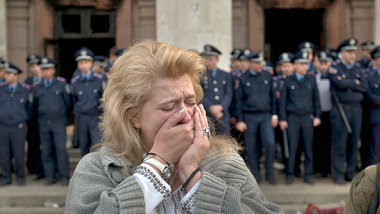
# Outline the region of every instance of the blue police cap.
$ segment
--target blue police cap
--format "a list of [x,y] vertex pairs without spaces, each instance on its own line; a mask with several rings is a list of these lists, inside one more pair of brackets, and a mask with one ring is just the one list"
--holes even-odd
[[375,58],[380,57],[380,46],[376,46],[371,52],[371,56],[373,59],[377,59]]
[[94,55],[94,54],[91,50],[86,47],[82,47],[82,48],[78,50],[75,54],[75,57],[76,61],[83,60],[89,60],[93,61]]
[[293,61],[292,59],[293,63],[308,63],[309,61],[308,62],[308,57],[309,53],[305,51],[298,51],[294,56]]
[[204,51],[200,54],[203,56],[218,56],[222,54],[222,52],[215,47],[211,45],[207,44],[203,46]]
[[39,54],[31,53],[33,54],[29,54],[26,59],[27,63],[30,64],[34,64],[39,63],[39,61],[41,57],[42,56],[37,55]]
[[357,48],[358,40],[356,38],[352,37],[351,38],[344,40],[338,47],[337,49],[340,53],[340,51],[357,50]]
[[370,40],[368,40],[362,43],[361,44],[361,49],[366,50],[370,50],[374,48],[374,42]]
[[330,48],[328,48],[324,51],[326,51],[326,53],[328,53],[333,60],[334,61],[338,59],[340,57],[338,56],[339,54],[337,51],[337,50]]
[[55,68],[57,64],[56,61],[55,61],[52,59],[47,57],[43,57],[39,60],[39,64],[41,69],[46,68]]
[[231,59],[236,59],[240,60],[240,56],[244,53],[243,52],[241,49],[235,48],[237,49],[233,49],[231,53]]
[[119,57],[128,50],[126,49],[128,48],[120,48],[116,50],[115,53],[116,56]]
[[242,50],[242,53],[240,57],[239,56],[240,60],[244,60],[247,59],[248,56],[253,53],[252,50],[249,49],[249,48],[245,48],[247,49]]
[[300,43],[298,47],[297,48],[297,52],[301,51],[308,52],[312,52],[314,49],[314,44],[310,42],[306,42],[308,41]]
[[249,61],[259,63],[263,61],[264,59],[264,55],[263,51],[259,51],[257,52],[253,52],[249,55],[246,57]]
[[5,72],[10,73],[19,74],[23,72],[16,66],[9,62],[5,62]]
[[269,62],[271,61],[265,60],[263,62],[263,69],[266,70],[274,70],[275,67],[274,67],[273,63]]
[[330,62],[334,60],[333,59],[326,51],[320,51],[318,54],[318,60],[323,62],[330,61]]
[[0,56],[0,68],[5,68],[5,62]]
[[94,59],[94,63],[97,64],[102,67],[105,68],[108,66],[108,58],[105,56],[95,56]]
[[292,62],[292,60],[294,56],[293,54],[288,52],[285,52],[280,54],[278,59],[278,63],[283,64],[281,63]]

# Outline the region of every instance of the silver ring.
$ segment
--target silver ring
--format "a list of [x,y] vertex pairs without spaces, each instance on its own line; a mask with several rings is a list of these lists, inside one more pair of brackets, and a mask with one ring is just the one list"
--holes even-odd
[[208,137],[209,140],[211,137],[210,129],[208,125],[207,127],[206,127],[202,129],[203,131],[203,135]]

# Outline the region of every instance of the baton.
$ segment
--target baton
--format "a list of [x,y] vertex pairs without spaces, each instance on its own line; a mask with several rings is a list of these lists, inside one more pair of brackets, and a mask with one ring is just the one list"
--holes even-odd
[[285,158],[288,159],[289,157],[289,148],[287,134],[287,129],[283,129],[285,130],[282,130],[284,143],[284,150]]
[[346,127],[348,133],[351,134],[352,132],[352,130],[345,113],[334,90],[331,90],[331,92],[333,96],[335,102],[337,106],[343,121]]

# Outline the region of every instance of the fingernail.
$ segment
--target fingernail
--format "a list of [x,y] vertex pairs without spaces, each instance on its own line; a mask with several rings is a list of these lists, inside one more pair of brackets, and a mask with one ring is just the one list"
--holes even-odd
[[202,109],[205,110],[203,104],[201,104]]
[[197,105],[197,110],[200,111],[200,109]]
[[195,113],[197,117],[199,117],[199,113],[197,112]]
[[185,109],[186,108],[182,108],[178,113],[180,114],[184,113]]

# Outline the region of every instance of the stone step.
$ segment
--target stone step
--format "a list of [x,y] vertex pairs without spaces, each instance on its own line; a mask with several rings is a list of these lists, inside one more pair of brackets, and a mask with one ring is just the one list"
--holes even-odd
[[71,148],[67,149],[67,150],[69,158],[79,158],[80,160],[81,156],[81,152],[80,149],[74,149]]
[[57,208],[43,207],[0,207],[0,214],[63,214],[64,212],[64,208],[62,207]]
[[[298,214],[304,212],[307,207],[307,205],[281,205],[281,207],[283,210],[285,214]],[[343,207],[345,206],[341,204],[337,204],[332,203],[328,204],[318,205],[318,208],[323,209],[329,209]]]

